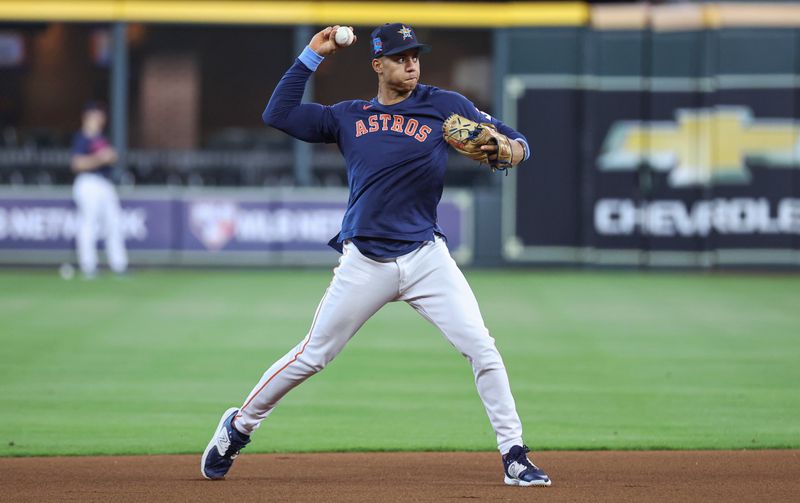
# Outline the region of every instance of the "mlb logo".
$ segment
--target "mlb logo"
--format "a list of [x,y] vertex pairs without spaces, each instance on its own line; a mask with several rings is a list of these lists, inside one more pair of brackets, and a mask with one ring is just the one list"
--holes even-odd
[[221,249],[232,240],[235,234],[238,206],[235,202],[221,201],[198,201],[191,204],[189,211],[189,220],[191,233],[209,250],[216,251]]
[[373,45],[373,51],[375,54],[379,53],[383,50],[383,46],[382,41],[379,36],[372,39]]

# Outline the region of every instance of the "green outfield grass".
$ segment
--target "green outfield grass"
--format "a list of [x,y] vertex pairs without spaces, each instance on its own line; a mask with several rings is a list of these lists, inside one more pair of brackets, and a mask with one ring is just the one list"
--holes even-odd
[[[467,274],[508,368],[528,442],[534,449],[601,449],[800,448],[800,276],[609,273],[503,272],[472,271]],[[19,455],[172,453],[201,452],[225,407],[239,405],[263,371],[304,336],[318,301],[330,280],[330,271],[144,272],[123,280],[104,277],[92,282],[62,280],[51,270],[30,272],[0,271],[0,456]],[[434,329],[405,304],[391,304],[370,321],[328,368],[291,393],[257,433],[247,452],[357,450],[492,450],[495,442],[466,362]]]

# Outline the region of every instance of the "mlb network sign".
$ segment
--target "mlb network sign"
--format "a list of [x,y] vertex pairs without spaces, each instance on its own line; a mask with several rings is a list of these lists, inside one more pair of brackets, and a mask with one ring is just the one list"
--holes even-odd
[[[71,246],[77,233],[78,221],[78,213],[69,200],[63,199],[20,198],[6,199],[0,198],[0,249],[51,250]],[[167,209],[165,203],[157,201],[127,201],[123,204],[122,217],[122,229],[128,248],[137,249],[157,246],[163,239],[163,221],[154,220],[150,217],[157,213],[162,213]]]
[[182,249],[215,252],[222,250],[241,251],[276,250],[311,251],[326,251],[325,243],[339,231],[345,207],[342,203],[329,203],[309,201],[281,201],[255,202],[218,199],[187,200],[183,207],[183,219],[188,223],[182,236]]
[[[331,202],[312,199],[283,199],[268,201],[255,201],[218,198],[188,198],[182,203],[180,220],[184,222],[180,245],[182,250],[195,252],[246,251],[262,251],[329,252],[328,241],[339,232],[346,207],[344,195],[339,201]],[[438,207],[439,222],[447,234],[449,248],[455,252],[466,245],[462,232],[466,217],[461,207],[450,201],[443,200]]]
[[[660,191],[676,195],[670,199],[655,197],[644,201],[627,198],[598,198],[594,206],[594,227],[597,233],[604,236],[643,234],[657,236],[705,237],[711,233],[741,235],[753,234],[776,235],[800,235],[800,197],[775,197],[774,192],[762,195],[726,197],[717,194],[732,193],[758,193],[763,185],[774,189],[776,183],[758,183],[753,172],[754,165],[760,168],[762,177],[775,177],[797,169],[800,156],[800,124],[793,119],[770,118],[755,118],[747,106],[720,106],[715,108],[677,109],[673,121],[617,121],[609,130],[597,163],[600,173],[637,172],[642,165],[665,177],[667,187]],[[692,200],[691,194],[705,189],[715,197]]]

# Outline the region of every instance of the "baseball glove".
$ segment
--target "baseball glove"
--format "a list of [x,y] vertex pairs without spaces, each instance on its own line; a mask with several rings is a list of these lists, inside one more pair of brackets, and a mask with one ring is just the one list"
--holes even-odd
[[[457,114],[452,114],[443,122],[443,135],[446,142],[462,155],[490,166],[493,172],[498,170],[505,171],[513,166],[513,153],[510,138],[498,132],[494,125],[487,123],[478,123]],[[497,152],[488,153],[480,149],[483,145],[497,145]]]

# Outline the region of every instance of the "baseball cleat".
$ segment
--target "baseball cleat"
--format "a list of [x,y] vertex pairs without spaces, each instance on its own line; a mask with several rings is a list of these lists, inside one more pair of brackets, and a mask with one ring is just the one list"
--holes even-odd
[[531,462],[527,455],[530,450],[526,445],[521,446],[517,445],[512,447],[507,454],[502,457],[505,475],[504,479],[505,485],[520,486],[551,486],[551,481],[547,475],[539,468]]
[[232,426],[232,421],[238,412],[239,408],[229,408],[222,416],[213,436],[203,454],[201,460],[201,472],[204,478],[212,480],[223,479],[241,450],[250,442],[250,437],[239,432]]

